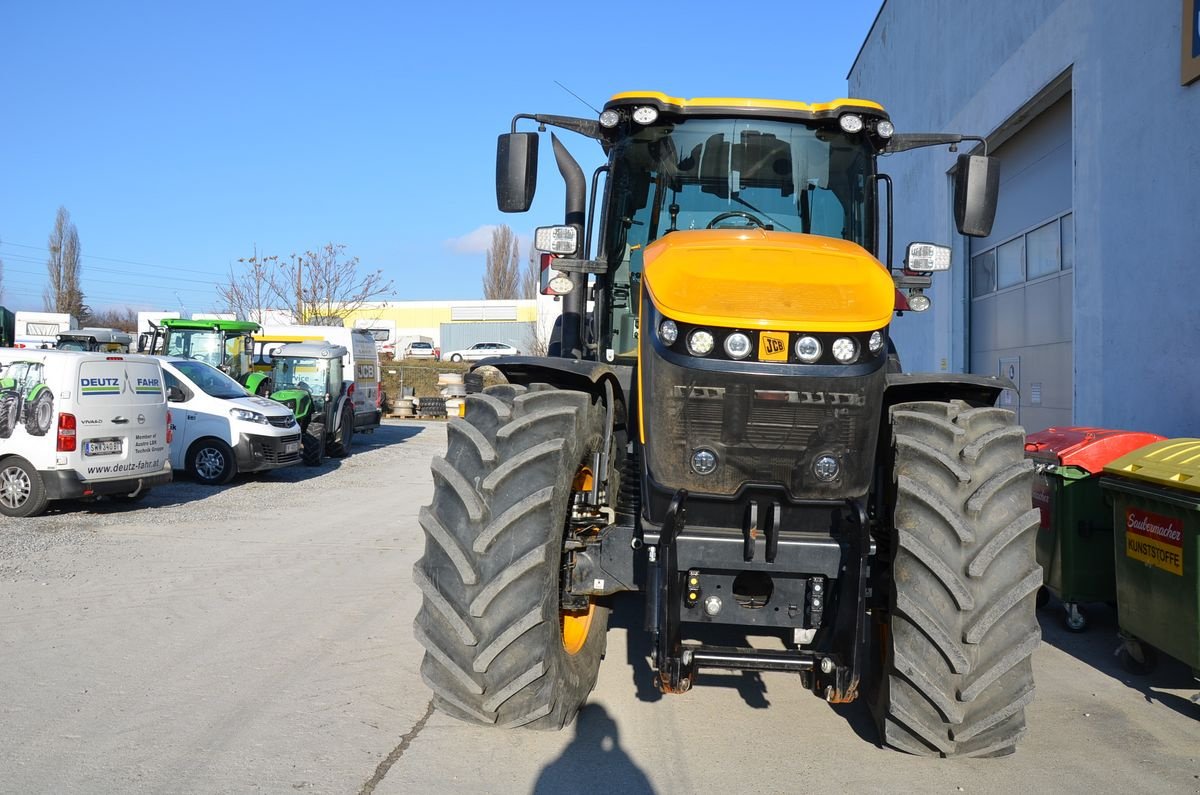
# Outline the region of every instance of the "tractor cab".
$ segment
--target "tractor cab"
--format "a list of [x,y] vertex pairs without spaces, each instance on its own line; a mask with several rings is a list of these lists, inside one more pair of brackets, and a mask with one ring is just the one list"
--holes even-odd
[[105,328],[84,328],[62,332],[57,335],[56,348],[62,350],[84,352],[101,352],[128,353],[133,340],[131,334],[117,329]]
[[266,389],[266,375],[253,372],[251,362],[254,336],[261,328],[257,323],[245,321],[217,320],[191,320],[167,318],[154,331],[146,352],[198,360],[217,368],[239,382],[254,394],[263,394]]
[[288,343],[272,352],[271,398],[292,410],[303,431],[303,449],[305,463],[311,466],[319,465],[326,454],[337,457],[348,455],[354,430],[353,381],[347,383],[344,377],[343,358],[348,353],[345,347],[324,342]]

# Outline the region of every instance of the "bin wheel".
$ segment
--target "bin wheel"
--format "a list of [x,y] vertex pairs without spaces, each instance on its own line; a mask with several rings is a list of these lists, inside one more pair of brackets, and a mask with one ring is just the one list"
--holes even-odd
[[1088,621],[1086,616],[1077,603],[1072,602],[1064,605],[1066,611],[1062,619],[1064,628],[1069,632],[1074,633],[1082,633],[1086,631],[1088,627]]
[[1048,588],[1043,585],[1038,590],[1036,598],[1036,606],[1038,609],[1042,609],[1046,607],[1050,600],[1050,592]]
[[1130,638],[1124,640],[1117,653],[1120,665],[1128,673],[1139,676],[1144,676],[1149,674],[1158,666],[1157,651],[1153,647],[1134,639]]

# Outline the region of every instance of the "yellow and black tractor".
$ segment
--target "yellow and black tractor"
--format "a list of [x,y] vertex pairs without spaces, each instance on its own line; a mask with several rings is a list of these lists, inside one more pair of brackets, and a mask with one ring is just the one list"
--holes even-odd
[[568,130],[598,141],[608,158],[589,181],[556,136],[550,138],[567,189],[565,224],[537,229],[535,246],[548,255],[551,287],[562,296],[562,320],[549,356],[490,359],[508,382],[467,397],[465,416],[449,421],[447,453],[433,460],[434,496],[419,516],[427,543],[413,576],[424,596],[414,632],[426,650],[421,673],[443,711],[468,721],[504,727],[560,728],[571,721],[595,684],[613,595],[637,591],[643,598],[654,680],[664,693],[686,692],[704,669],[795,672],[803,685],[831,703],[869,698],[884,744],[920,755],[991,756],[1011,753],[1025,730],[1024,709],[1034,695],[1030,656],[1040,639],[1034,604],[1042,576],[1034,557],[1031,475],[1014,415],[994,405],[1008,381],[978,375],[903,373],[890,333],[893,316],[928,308],[931,273],[950,267],[948,246],[910,243],[901,267],[891,268],[891,181],[880,169],[882,154],[976,140],[983,154],[960,154],[954,170],[954,216],[960,234],[988,235],[995,212],[999,168],[981,139],[953,134],[898,134],[880,105],[850,98],[823,104],[732,98],[680,99],[649,91],[613,96],[596,119],[520,113],[497,144],[497,198],[502,212],[528,211],[535,191],[539,133],[516,131],[521,121]]

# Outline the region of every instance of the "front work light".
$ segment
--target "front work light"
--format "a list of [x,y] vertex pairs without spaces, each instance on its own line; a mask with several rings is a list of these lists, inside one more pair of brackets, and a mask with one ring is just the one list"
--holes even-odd
[[855,114],[845,114],[839,117],[839,123],[842,130],[847,133],[852,134],[860,132],[863,128],[863,121],[862,117]]
[[875,130],[877,135],[882,138],[887,139],[891,138],[894,134],[894,126],[889,120],[881,120],[876,123]]
[[652,124],[658,117],[658,111],[653,107],[647,106],[643,106],[635,109],[632,114],[633,120],[639,124],[644,125]]
[[678,328],[675,322],[665,318],[660,324],[658,331],[660,339],[668,346],[673,345],[676,341],[678,337]]
[[852,363],[856,359],[858,354],[858,350],[856,342],[852,339],[847,337],[840,337],[833,342],[831,349],[834,357],[839,363],[846,364]]
[[751,343],[749,338],[746,334],[739,332],[734,332],[726,337],[723,346],[726,354],[732,359],[740,360],[745,358],[751,353]]
[[905,260],[905,269],[914,272],[937,272],[949,270],[951,263],[951,249],[946,246],[923,242],[912,242],[907,248]]
[[536,227],[534,246],[538,251],[566,255],[574,254],[578,247],[578,230],[570,225]]
[[922,292],[914,290],[910,292],[907,298],[907,302],[910,310],[917,312],[923,312],[929,309],[931,305],[931,300]]
[[687,344],[687,348],[690,353],[695,356],[706,356],[714,349],[715,341],[712,333],[705,329],[696,329],[688,337]]
[[815,362],[820,358],[822,351],[822,347],[819,341],[815,337],[809,336],[801,336],[795,344],[795,351],[798,358],[805,363],[811,363]]
[[877,354],[882,350],[884,343],[883,334],[879,331],[873,331],[869,339],[869,349],[872,354]]
[[611,129],[616,126],[620,121],[620,115],[617,110],[609,109],[602,112],[599,117],[599,122],[602,127]]
[[701,475],[713,474],[717,466],[717,456],[712,450],[705,448],[699,448],[692,453],[691,460],[691,466],[694,472]]

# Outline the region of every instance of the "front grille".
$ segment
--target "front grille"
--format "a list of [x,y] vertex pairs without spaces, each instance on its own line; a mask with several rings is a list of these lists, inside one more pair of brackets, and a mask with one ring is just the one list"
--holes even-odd
[[295,417],[292,415],[287,415],[285,416],[268,416],[267,418],[269,423],[273,426],[283,428],[288,428],[293,427],[296,423]]
[[[642,367],[646,462],[653,481],[670,490],[685,488],[693,493],[732,496],[748,483],[782,485],[793,499],[824,499],[861,496],[869,489],[885,374],[882,367],[867,374],[807,376],[773,375],[717,369],[697,369],[666,361],[643,342]],[[842,464],[842,474],[831,483],[817,480],[812,465],[817,456],[829,453]],[[689,465],[693,451],[703,446],[717,454],[718,468],[710,475],[697,475]]]
[[[301,438],[300,434],[280,438],[275,446],[264,445],[262,449],[263,462],[275,464],[289,464],[300,460],[301,454],[299,445]],[[283,452],[288,444],[297,444],[296,450],[290,453]]]

